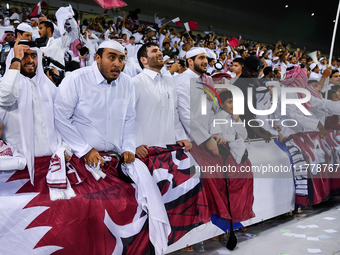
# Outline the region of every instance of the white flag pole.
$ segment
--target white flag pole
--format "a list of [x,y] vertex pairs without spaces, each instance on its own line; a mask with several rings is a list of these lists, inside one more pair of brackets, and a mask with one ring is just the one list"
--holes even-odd
[[[335,40],[337,27],[338,26],[338,22],[340,9],[340,0],[339,1],[338,8],[336,18],[334,27],[333,32],[333,36],[332,40],[330,53],[329,58],[329,66],[331,66],[333,52]],[[328,96],[329,82],[329,79],[327,79],[326,82],[326,90],[325,97],[327,100]]]
[[[164,24],[167,24],[173,21],[173,19],[169,21]],[[176,16],[175,20],[177,18]]]

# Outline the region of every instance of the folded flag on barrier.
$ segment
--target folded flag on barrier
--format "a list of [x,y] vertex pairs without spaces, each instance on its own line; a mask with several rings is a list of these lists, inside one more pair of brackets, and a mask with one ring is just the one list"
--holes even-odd
[[317,204],[328,199],[334,194],[340,192],[340,171],[339,167],[340,161],[340,130],[328,130],[328,135],[326,139],[322,139],[319,132],[307,132],[295,134],[288,137],[285,141],[285,143],[293,159],[293,166],[296,189],[296,204],[305,206]]
[[[102,169],[106,176],[97,180],[86,170],[84,160],[73,156],[66,169],[68,178],[76,195],[73,199],[51,201],[46,179],[51,157],[35,158],[35,187],[30,183],[27,169],[20,171],[9,171],[0,173],[0,217],[5,220],[0,222],[0,254],[21,254],[24,248],[26,254],[35,254],[38,250],[44,254],[122,254],[123,250],[127,254],[145,254],[156,250],[150,241],[160,239],[156,237],[151,238],[150,225],[148,218],[148,213],[138,199],[138,191],[135,184],[126,183],[120,179],[116,167],[118,162],[115,158],[105,163]],[[210,221],[206,199],[203,193],[203,184],[199,178],[192,178],[190,167],[189,153],[185,153],[180,146],[166,146],[168,148],[150,147],[149,156],[144,161],[160,191],[171,226],[171,234],[165,239],[171,245],[193,228]],[[159,231],[151,231],[157,235]]]

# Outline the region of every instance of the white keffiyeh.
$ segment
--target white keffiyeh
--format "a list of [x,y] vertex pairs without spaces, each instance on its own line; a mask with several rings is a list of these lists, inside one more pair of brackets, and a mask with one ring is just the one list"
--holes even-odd
[[[36,83],[39,97],[44,104],[41,108],[46,125],[48,143],[52,151],[64,160],[64,154],[65,148],[62,144],[62,139],[55,127],[54,122],[54,113],[53,104],[57,88],[55,86],[44,73],[42,65],[42,53],[40,49],[36,48],[31,48],[31,50],[36,51],[37,56]],[[34,141],[33,118],[33,113],[32,90],[30,80],[29,78],[22,75],[20,75],[20,80],[19,95],[17,100],[18,106],[19,116],[20,134],[23,151],[22,152],[26,159],[28,171],[30,176],[30,180],[33,186],[34,184]],[[50,170],[48,173],[48,178],[52,184],[58,181],[53,178],[62,179],[67,179],[66,174],[65,161],[58,170],[59,173],[51,175]],[[6,61],[6,71],[8,70],[11,64],[10,63],[14,55],[13,48],[9,54]],[[52,200],[53,194],[50,188],[50,195]],[[69,196],[65,196],[64,198],[70,198]],[[56,198],[59,199],[64,199],[62,198]]]

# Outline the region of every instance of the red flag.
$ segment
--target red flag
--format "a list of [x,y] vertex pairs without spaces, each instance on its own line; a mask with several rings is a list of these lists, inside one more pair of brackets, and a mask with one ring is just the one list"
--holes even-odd
[[34,17],[38,17],[41,12],[41,2],[39,2],[35,8],[34,8],[32,12],[29,16],[29,18]]
[[127,6],[127,5],[124,1],[120,0],[95,0],[95,2],[99,4],[102,8],[107,9],[115,8],[119,8]]
[[103,13],[103,15],[107,15],[108,9],[106,9]]
[[194,22],[191,21],[184,23],[184,25],[187,31],[194,30],[194,29],[198,29],[198,27],[197,22]]
[[239,46],[239,42],[238,42],[237,38],[233,37],[229,39],[228,42],[231,47],[235,47]]

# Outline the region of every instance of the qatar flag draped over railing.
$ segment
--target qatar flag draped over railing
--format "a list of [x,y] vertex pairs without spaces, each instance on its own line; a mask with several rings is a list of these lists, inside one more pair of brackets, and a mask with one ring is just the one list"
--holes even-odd
[[[150,225],[150,210],[145,210],[137,199],[139,190],[135,183],[126,183],[120,178],[116,168],[118,161],[112,158],[103,165],[102,170],[106,176],[97,180],[92,175],[85,167],[84,160],[73,156],[71,161],[67,165],[67,177],[77,197],[65,200],[51,201],[46,183],[46,177],[51,157],[35,158],[35,182],[34,186],[30,183],[27,169],[20,171],[6,171],[0,172],[0,244],[0,254],[107,254],[153,254],[156,244],[151,242],[151,235],[158,235],[158,231],[149,231]],[[193,178],[190,164],[189,153],[185,153],[180,146],[167,146],[166,148],[156,147],[150,147],[148,158],[143,160],[148,168],[161,193],[163,201],[171,226],[171,234],[165,238],[171,245],[192,229],[210,221],[207,199],[203,192],[203,184],[199,178]]]
[[[76,254],[154,254],[157,244],[152,242],[159,231],[150,231],[150,210],[143,207],[138,199],[140,190],[135,183],[127,183],[120,178],[117,168],[118,160],[109,158],[101,169],[106,176],[97,180],[93,176],[86,168],[84,160],[73,156],[71,161],[67,165],[67,176],[76,196],[70,199],[51,201],[46,179],[51,157],[35,158],[35,181],[34,186],[30,183],[27,169],[19,171],[0,171],[0,254]],[[162,196],[161,202],[165,207],[171,227],[171,233],[166,238],[168,245],[173,244],[191,230],[210,221],[212,211],[209,207],[213,197],[225,198],[225,192],[207,186],[210,190],[205,190],[204,183],[200,178],[193,177],[195,171],[190,159],[190,154],[177,145],[169,146],[163,147],[150,147],[148,157],[143,160]],[[222,203],[220,209],[218,204],[214,205],[213,212],[222,218],[230,218],[226,209],[226,203]],[[230,189],[231,201],[238,202],[240,186],[234,190]],[[237,204],[232,212],[238,217]],[[239,199],[242,208],[245,203],[243,199]],[[252,200],[249,204],[252,218]],[[250,217],[242,215],[242,220]]]
[[296,204],[304,206],[318,204],[328,199],[333,195],[339,194],[340,190],[340,130],[327,130],[328,134],[326,139],[322,139],[319,132],[307,132],[295,134],[288,137],[285,141],[287,148],[292,156],[295,182],[296,188]]

